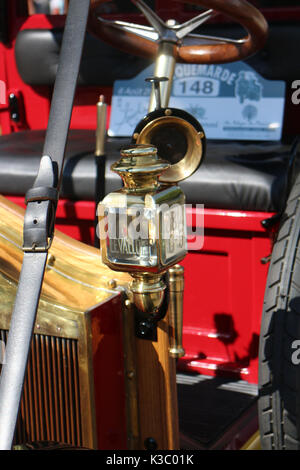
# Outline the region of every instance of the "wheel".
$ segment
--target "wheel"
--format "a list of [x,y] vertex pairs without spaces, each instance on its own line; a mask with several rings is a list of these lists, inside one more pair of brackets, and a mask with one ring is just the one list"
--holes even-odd
[[259,399],[258,403],[260,432],[262,448],[266,450],[293,450],[300,449],[300,245],[300,172],[293,184],[282,218],[272,253],[267,282],[262,318],[259,351]]
[[[98,12],[100,6],[109,0],[92,0],[88,29],[95,35],[126,52],[147,57],[156,57],[160,41],[165,40],[174,44],[174,57],[177,62],[182,62],[203,64],[231,62],[244,59],[263,47],[267,36],[268,28],[265,18],[257,9],[244,0],[187,0],[183,2],[202,6],[210,9],[181,25],[165,23],[141,0],[131,0],[139,8],[150,23],[151,27],[118,21],[108,21],[101,18]],[[193,30],[201,25],[217,12],[224,14],[243,26],[249,35],[237,40],[191,34]]]

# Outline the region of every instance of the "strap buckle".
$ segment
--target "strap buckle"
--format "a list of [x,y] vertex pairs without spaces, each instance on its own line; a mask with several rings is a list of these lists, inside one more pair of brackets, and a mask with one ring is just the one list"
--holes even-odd
[[26,194],[25,199],[27,206],[24,219],[23,242],[23,252],[44,252],[49,250],[53,238],[56,209],[58,198],[58,190],[53,186],[50,185],[54,183],[54,171],[52,162],[50,157],[44,156],[41,161],[39,172],[34,185]]

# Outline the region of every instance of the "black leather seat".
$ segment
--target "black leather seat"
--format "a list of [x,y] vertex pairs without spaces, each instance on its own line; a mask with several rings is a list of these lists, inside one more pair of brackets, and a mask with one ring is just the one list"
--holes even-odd
[[[186,195],[187,203],[202,204],[211,208],[222,208],[240,210],[270,211],[279,210],[284,197],[288,162],[290,154],[290,146],[276,143],[233,143],[229,141],[218,142],[208,141],[206,159],[195,174],[180,184]],[[45,133],[44,131],[27,131],[0,137],[0,190],[2,194],[24,195],[32,185],[37,173],[42,152]],[[77,200],[94,200],[96,195],[96,182],[97,168],[94,155],[95,137],[94,131],[84,130],[72,130],[69,135],[63,179],[61,197]],[[120,158],[120,148],[131,140],[124,138],[109,138],[107,144],[107,155],[103,169],[99,173],[102,196],[121,187],[121,181],[119,176],[110,170],[111,164]]]

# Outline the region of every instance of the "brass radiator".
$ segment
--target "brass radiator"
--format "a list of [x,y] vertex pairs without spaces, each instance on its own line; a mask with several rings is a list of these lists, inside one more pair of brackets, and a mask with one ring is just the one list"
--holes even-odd
[[[76,241],[60,233],[57,233],[49,255],[41,297],[36,321],[15,435],[14,444],[47,441],[94,449],[99,447],[99,424],[96,417],[95,389],[94,378],[100,373],[98,365],[93,363],[95,354],[101,347],[101,340],[105,344],[105,334],[101,329],[101,317],[103,310],[121,309],[120,294],[116,289],[115,274],[99,262],[99,250]],[[23,211],[0,196],[0,335],[1,345],[6,343],[11,315],[22,261],[22,233]],[[118,281],[118,287],[126,285],[127,275],[123,275]]]
[[77,340],[35,334],[33,340],[20,410],[16,429],[15,444],[34,441],[50,441],[67,443],[76,446],[82,446],[82,423],[80,397],[79,380],[78,354],[77,350],[78,344]]
[[[92,381],[93,369],[90,340],[89,342],[90,316],[84,313],[53,302],[48,299],[42,298],[40,304],[34,333],[31,346],[30,354],[16,429],[14,444],[42,441],[50,441],[91,448],[95,448],[96,438],[94,419],[94,393]],[[1,273],[0,278],[0,300],[2,300],[2,311],[0,317],[0,339],[4,345],[7,339],[11,306],[17,285]]]

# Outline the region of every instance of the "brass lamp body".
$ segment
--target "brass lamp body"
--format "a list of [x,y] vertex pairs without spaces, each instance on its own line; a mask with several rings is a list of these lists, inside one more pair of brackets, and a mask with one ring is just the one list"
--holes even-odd
[[130,287],[132,300],[138,309],[146,313],[153,313],[157,312],[163,301],[165,286],[163,275],[169,268],[183,259],[187,253],[186,238],[185,210],[184,206],[185,200],[184,194],[178,186],[161,183],[158,178],[165,170],[169,168],[170,164],[158,157],[156,148],[149,145],[133,145],[121,151],[121,159],[112,166],[112,170],[120,175],[124,183],[124,187],[106,196],[99,205],[98,210],[102,261],[113,270],[129,272],[133,279]]

